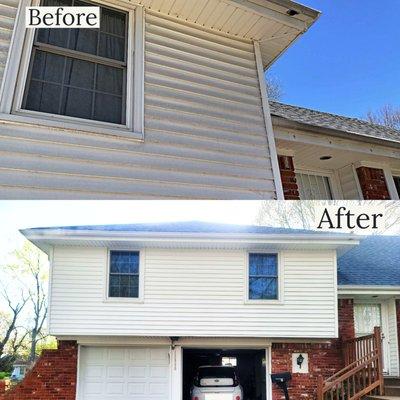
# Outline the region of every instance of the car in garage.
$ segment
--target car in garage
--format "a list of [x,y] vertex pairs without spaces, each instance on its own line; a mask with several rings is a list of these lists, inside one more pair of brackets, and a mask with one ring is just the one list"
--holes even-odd
[[198,369],[191,392],[191,400],[243,400],[243,390],[240,384],[234,367],[230,366],[200,366]]

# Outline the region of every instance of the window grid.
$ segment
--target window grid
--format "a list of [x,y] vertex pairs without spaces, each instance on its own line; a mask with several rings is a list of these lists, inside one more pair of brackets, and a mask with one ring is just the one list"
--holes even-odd
[[[71,35],[75,35],[75,46],[76,48],[81,29],[68,29],[64,45],[59,43],[55,45],[45,42],[50,40],[50,29],[36,29],[26,85],[22,103],[23,108],[55,114],[121,124],[125,123],[126,115],[127,45],[128,23],[127,13],[120,10],[116,11],[107,7],[101,6],[101,17],[114,14],[124,17],[124,35],[98,29],[92,29],[97,33],[96,54],[85,51],[79,51],[67,47],[71,45]],[[64,58],[61,79],[58,83],[33,77],[33,69],[39,52],[43,53],[47,64],[47,55],[52,55]],[[92,84],[91,88],[67,84],[67,63],[71,63],[69,79],[71,79],[74,61],[92,63],[94,71],[91,78]],[[111,55],[104,57],[100,55],[100,43],[103,38],[111,37],[123,40],[123,57],[118,57]],[[110,69],[108,76],[114,76],[114,80],[120,81],[122,85],[120,93],[98,89],[99,81],[98,76],[99,66]],[[55,93],[49,92],[50,102],[52,95],[58,97],[58,104],[52,104],[46,108],[42,102],[45,85],[49,90],[49,87],[58,88]],[[74,104],[74,90],[76,97],[84,104],[90,101],[89,107],[85,110]],[[39,87],[41,91],[39,105],[30,102],[30,95],[34,98],[34,93],[38,91]],[[82,5],[89,6],[93,4],[76,0],[67,0],[69,5]],[[54,5],[58,0],[45,0],[42,5]],[[82,97],[85,92],[90,96]],[[72,95],[71,105],[68,101]],[[39,37],[44,35],[44,39]]]
[[296,178],[300,194],[300,199],[315,200],[333,200],[333,195],[330,180],[331,179],[327,176],[309,173],[296,173]]
[[[278,254],[268,253],[249,253],[249,266],[248,277],[249,287],[248,294],[249,300],[278,300],[279,293],[278,282],[279,284],[278,258]],[[264,261],[273,260],[273,268],[276,273],[270,273],[266,272],[260,273],[258,270],[257,273],[252,272],[253,267],[260,268],[260,265],[252,264],[258,258],[263,259],[262,268],[264,268],[267,264],[267,268],[272,266]],[[260,290],[260,285],[264,287]]]
[[[109,297],[118,297],[139,298],[139,278],[140,274],[139,265],[139,252],[133,251],[110,251],[109,260],[110,258],[109,275],[109,284],[108,293]],[[120,259],[125,258],[125,261]]]

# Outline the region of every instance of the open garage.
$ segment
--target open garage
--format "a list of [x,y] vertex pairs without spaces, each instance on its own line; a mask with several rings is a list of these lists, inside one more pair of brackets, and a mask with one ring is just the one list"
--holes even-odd
[[202,349],[188,348],[183,350],[183,400],[191,400],[190,393],[197,371],[200,366],[215,366],[230,365],[235,367],[237,376],[239,379],[240,384],[243,388],[243,396],[244,400],[266,400],[266,379],[265,350],[245,349]]

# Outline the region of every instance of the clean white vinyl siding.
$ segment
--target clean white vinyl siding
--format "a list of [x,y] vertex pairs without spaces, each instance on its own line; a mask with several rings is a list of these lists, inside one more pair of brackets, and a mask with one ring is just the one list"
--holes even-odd
[[281,253],[284,284],[284,304],[248,304],[244,301],[247,251],[234,251],[166,249],[145,249],[144,292],[143,303],[105,301],[105,287],[107,248],[91,248],[57,247],[54,252],[50,322],[50,332],[55,335],[126,335],[157,336],[201,336],[331,338],[336,336],[336,318],[335,255],[333,251],[285,251]]
[[388,331],[389,339],[388,337],[389,343],[389,360],[390,366],[389,371],[392,376],[399,376],[399,358],[398,335],[397,329],[398,325],[397,322],[396,309],[395,298],[387,301],[388,313]]
[[0,197],[5,198],[152,198],[270,199],[276,196],[268,144],[262,108],[253,44],[229,38],[146,13],[145,36],[145,85],[144,89],[145,137],[144,142],[131,141],[122,137],[31,126],[0,125]]

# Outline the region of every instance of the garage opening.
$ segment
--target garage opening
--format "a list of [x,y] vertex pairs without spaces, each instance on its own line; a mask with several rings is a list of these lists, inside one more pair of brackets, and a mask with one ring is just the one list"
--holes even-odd
[[266,400],[266,371],[265,350],[227,349],[183,349],[183,400],[191,400],[191,390],[198,368],[202,366],[234,366],[239,382],[243,389],[243,400]]

